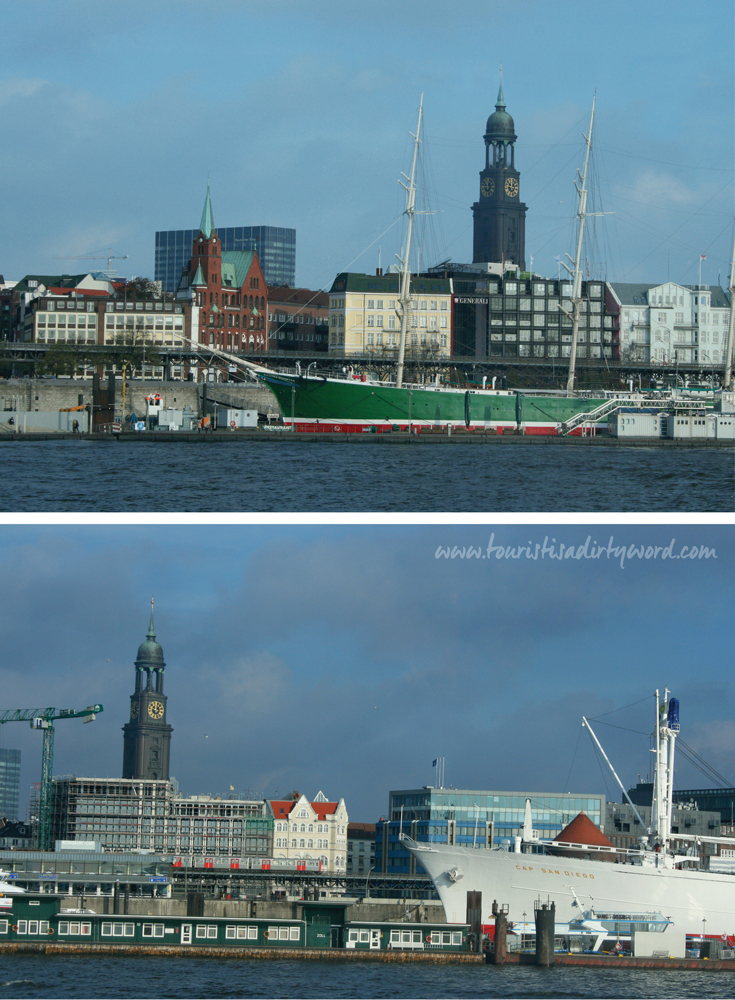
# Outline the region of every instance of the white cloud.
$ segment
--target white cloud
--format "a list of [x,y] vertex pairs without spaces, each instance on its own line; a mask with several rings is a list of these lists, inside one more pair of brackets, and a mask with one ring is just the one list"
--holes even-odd
[[38,78],[17,78],[0,81],[0,106],[10,104],[14,99],[21,98],[26,98],[34,96],[40,89],[46,85],[46,81]]
[[667,173],[651,169],[647,170],[638,177],[631,188],[630,195],[633,200],[653,206],[666,207],[678,206],[685,207],[701,202],[701,195],[694,191],[679,179]]

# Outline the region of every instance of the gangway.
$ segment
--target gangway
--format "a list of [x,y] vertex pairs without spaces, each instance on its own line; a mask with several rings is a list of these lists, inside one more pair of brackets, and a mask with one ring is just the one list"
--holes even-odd
[[641,396],[614,397],[605,401],[596,408],[590,411],[577,413],[566,422],[557,424],[557,435],[566,436],[579,427],[584,431],[593,427],[604,417],[609,415],[620,407],[644,409],[656,409],[660,412],[667,412],[671,410],[690,410],[698,405],[694,401],[671,398],[660,400],[652,399]]

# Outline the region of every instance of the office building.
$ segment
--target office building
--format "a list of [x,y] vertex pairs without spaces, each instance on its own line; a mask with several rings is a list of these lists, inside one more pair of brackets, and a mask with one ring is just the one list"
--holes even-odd
[[401,835],[409,835],[414,841],[450,844],[479,848],[490,848],[503,840],[510,846],[514,837],[521,835],[524,820],[526,799],[530,800],[534,836],[540,839],[554,839],[582,810],[601,831],[605,821],[605,796],[597,794],[517,792],[436,788],[429,786],[420,789],[389,792],[389,816],[376,823],[375,870],[392,874],[424,874],[423,870],[401,841]]
[[[400,337],[400,274],[389,270],[384,275],[379,268],[376,275],[346,272],[337,275],[329,292],[329,353],[336,356],[365,355],[378,358],[397,355]],[[410,284],[410,301],[406,332],[406,358],[426,361],[450,356],[452,342],[452,305],[451,282],[439,277],[412,276]]]
[[375,867],[375,840],[376,828],[375,824],[353,822],[348,824],[347,835],[347,859],[346,874],[351,875],[368,877],[370,873]]
[[[223,251],[233,251],[256,252],[267,284],[295,286],[296,229],[268,226],[218,227],[217,232]],[[188,265],[192,255],[192,247],[198,235],[198,230],[157,231],[155,235],[155,280],[160,281],[165,292],[176,292],[183,269]]]
[[14,821],[19,819],[19,801],[21,754],[21,750],[0,748],[0,818]]
[[302,288],[268,287],[268,348],[292,351],[328,351],[328,296],[326,292]]

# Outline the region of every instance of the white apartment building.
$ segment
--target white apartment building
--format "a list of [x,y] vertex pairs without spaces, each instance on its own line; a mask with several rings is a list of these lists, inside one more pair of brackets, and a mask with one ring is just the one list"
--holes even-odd
[[273,817],[273,858],[321,859],[322,870],[346,872],[348,815],[343,798],[336,802],[329,802],[320,790],[312,802],[304,794],[288,800],[270,800],[268,804]]
[[609,291],[620,309],[620,356],[622,361],[658,362],[663,365],[696,364],[703,368],[722,365],[725,360],[729,319],[729,301],[727,293],[719,286],[686,286],[671,282],[655,285],[608,282]]

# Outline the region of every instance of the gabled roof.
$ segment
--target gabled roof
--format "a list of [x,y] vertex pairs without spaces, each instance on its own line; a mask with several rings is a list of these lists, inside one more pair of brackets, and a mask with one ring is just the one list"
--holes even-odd
[[[302,799],[294,800],[270,800],[270,805],[275,819],[286,818],[299,803],[303,804]],[[324,819],[326,815],[334,814],[337,810],[340,803],[321,801],[316,801],[308,803],[316,814],[318,820]]]
[[36,281],[38,286],[42,285],[47,288],[53,285],[64,289],[68,289],[76,287],[78,283],[87,277],[87,273],[75,275],[61,274],[50,275],[30,274],[26,275],[16,283],[14,291],[25,291],[29,290],[29,281]]
[[244,284],[253,261],[255,251],[224,251],[221,256],[222,260],[222,286],[241,289]]

